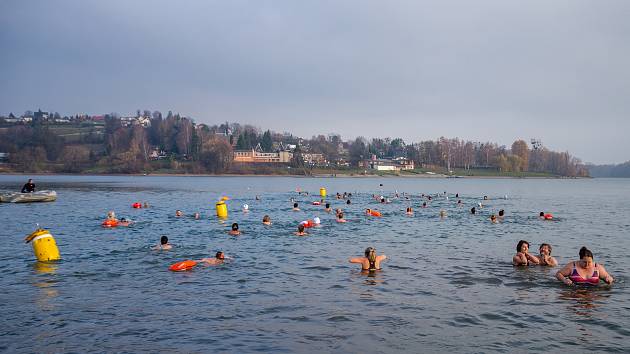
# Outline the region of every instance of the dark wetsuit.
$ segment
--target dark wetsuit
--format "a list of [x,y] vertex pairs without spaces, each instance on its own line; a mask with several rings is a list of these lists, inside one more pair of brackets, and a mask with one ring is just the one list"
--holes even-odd
[[381,269],[376,268],[376,261],[373,262],[368,260],[369,264],[369,268],[368,269],[364,269],[370,272],[374,272]]
[[33,183],[26,183],[23,187],[21,191],[21,193],[30,193],[35,192],[35,184]]

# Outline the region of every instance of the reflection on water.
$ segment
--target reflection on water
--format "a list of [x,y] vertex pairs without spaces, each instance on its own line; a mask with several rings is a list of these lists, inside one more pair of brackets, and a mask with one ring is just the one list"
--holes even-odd
[[[527,239],[535,250],[541,242],[550,243],[561,265],[575,258],[578,249],[585,244],[617,279],[622,279],[630,241],[626,236],[630,215],[630,183],[622,181],[558,180],[412,179],[236,178],[37,176],[38,187],[58,190],[58,201],[46,204],[0,205],[3,224],[0,252],[0,312],[10,327],[0,339],[0,352],[87,352],[95,342],[106,352],[238,352],[356,352],[358,347],[367,352],[470,352],[541,352],[551,343],[557,352],[594,351],[629,352],[627,307],[630,297],[624,284],[592,289],[568,288],[554,279],[556,268],[510,266],[518,239]],[[64,261],[55,263],[35,263],[32,251],[21,239],[32,231],[36,222],[53,232]],[[347,261],[370,246],[389,256],[382,272],[366,273]],[[313,204],[322,185],[333,193],[353,192],[352,205],[331,197],[331,209],[342,208],[349,223],[337,224],[334,215]],[[199,266],[189,272],[169,273],[168,265],[187,259],[211,258],[219,249],[234,260],[220,267]],[[99,225],[108,209],[137,222],[131,228],[105,229]],[[323,224],[303,238],[292,236],[298,223],[318,216]],[[224,195],[228,196],[229,218],[217,220],[214,203]],[[0,189],[19,188],[24,183],[22,176],[0,176]],[[175,247],[166,253],[149,249],[165,234]],[[536,217],[539,210],[550,210],[562,222],[543,222]],[[421,193],[435,194],[449,191],[451,198],[437,196],[422,209]],[[616,214],[597,213],[597,223],[592,222],[593,205],[607,205]],[[506,209],[506,217],[500,224],[490,225],[489,215]],[[367,218],[363,212],[368,206],[380,209],[383,218]],[[232,222],[238,222],[243,235],[234,237],[226,235]],[[377,204],[370,195],[377,193],[391,198],[392,204]],[[486,195],[490,197],[474,216],[468,211]],[[131,209],[134,201],[149,201],[150,209]],[[411,194],[411,200],[395,199],[394,190]],[[273,225],[265,228],[261,223],[263,215],[270,215]],[[291,197],[303,210],[291,213]],[[310,196],[296,194],[296,187],[313,192]],[[407,204],[415,209],[413,217],[404,215]],[[188,217],[174,218],[177,208]],[[445,210],[449,218],[440,219],[439,210]],[[242,204],[249,204],[249,213],[242,213]],[[200,221],[188,216],[200,211]]]

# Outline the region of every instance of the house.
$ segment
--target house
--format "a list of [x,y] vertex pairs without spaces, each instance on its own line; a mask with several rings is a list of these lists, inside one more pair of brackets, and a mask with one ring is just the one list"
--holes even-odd
[[379,171],[390,171],[413,170],[414,168],[414,163],[413,161],[403,157],[399,157],[392,159],[377,159],[374,154],[371,159],[364,162],[364,166],[366,166],[372,169]]
[[289,163],[294,155],[288,151],[268,152],[264,152],[254,149],[248,150],[235,150],[234,155],[233,162],[256,163]]

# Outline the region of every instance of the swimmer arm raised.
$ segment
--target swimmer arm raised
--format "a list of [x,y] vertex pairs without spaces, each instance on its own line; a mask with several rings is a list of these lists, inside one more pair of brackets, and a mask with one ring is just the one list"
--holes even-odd
[[351,258],[349,259],[349,263],[363,263],[364,258],[362,257],[358,257],[356,258]]

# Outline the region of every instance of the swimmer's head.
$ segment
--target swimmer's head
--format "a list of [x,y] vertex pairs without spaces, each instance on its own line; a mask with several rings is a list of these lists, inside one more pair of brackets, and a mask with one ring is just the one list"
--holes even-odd
[[127,222],[127,219],[123,217],[123,218],[120,219],[121,222]]
[[367,247],[365,251],[365,256],[370,262],[374,262],[376,259],[375,248],[371,247]]
[[579,253],[580,259],[583,259],[589,257],[592,259],[593,259],[593,255],[591,251],[587,248],[583,246],[580,250]]
[[238,231],[239,228],[238,223],[233,223],[231,227],[232,231]]
[[552,250],[552,246],[546,243],[542,243],[539,248],[540,255],[541,254],[545,253],[544,252],[548,255],[551,255]]
[[162,235],[160,241],[161,245],[164,245],[168,243],[168,237],[164,235]]
[[223,260],[225,257],[223,252],[222,251],[218,251],[215,256],[218,259]]
[[541,211],[539,214],[540,217],[544,217],[544,212]]
[[475,214],[476,212],[476,208],[474,207],[472,207],[470,211],[471,211],[471,214]]
[[499,216],[504,216],[504,211],[502,208],[498,213]]
[[248,204],[244,204],[243,206],[243,210],[248,210],[249,208]]
[[330,207],[330,203],[326,203],[325,206],[326,209],[329,209]]
[[529,248],[529,244],[528,242],[524,240],[520,240],[518,243],[516,248],[517,252],[524,252],[523,249],[524,244],[526,247],[527,245],[527,249]]
[[271,220],[269,215],[265,215],[263,218],[263,222],[270,222]]
[[294,203],[293,206],[293,208],[298,208],[298,203]]
[[346,203],[347,204],[351,204],[351,200],[348,199]]
[[297,228],[299,233],[300,233],[304,232],[305,226],[304,228],[304,224],[299,224]]
[[337,214],[338,219],[343,219],[344,215],[343,212],[341,212]]
[[497,218],[496,215],[492,214],[490,218],[492,221],[496,221]]

